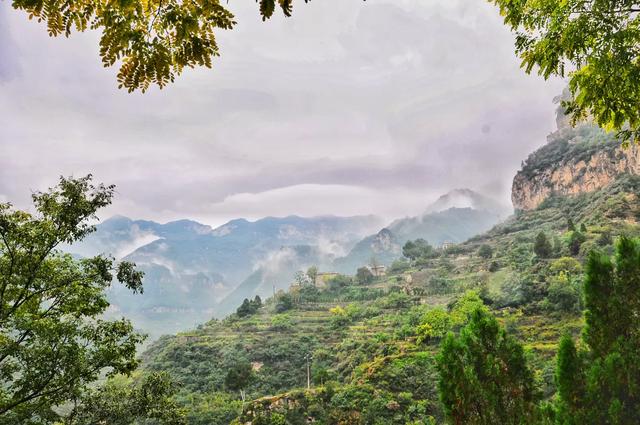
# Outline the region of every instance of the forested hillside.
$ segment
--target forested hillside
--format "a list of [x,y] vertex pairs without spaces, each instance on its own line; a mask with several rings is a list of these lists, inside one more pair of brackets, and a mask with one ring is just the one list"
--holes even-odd
[[[473,311],[481,307],[497,317],[509,336],[523,344],[532,372],[531,384],[535,400],[551,400],[557,389],[554,377],[558,344],[563,334],[578,338],[584,325],[582,313],[585,306],[583,284],[586,257],[592,249],[612,254],[615,240],[621,235],[640,236],[640,176],[622,172],[600,187],[573,195],[550,194],[535,208],[522,211],[485,233],[443,250],[418,242],[412,249],[404,248],[405,259],[393,263],[385,277],[365,275],[334,277],[324,289],[309,284],[283,291],[268,300],[248,300],[230,317],[209,322],[190,332],[160,339],[144,355],[145,370],[168,371],[183,384],[179,398],[189,413],[190,423],[228,423],[242,411],[240,424],[305,423],[310,418],[319,423],[372,424],[441,423],[450,412],[443,409],[438,396],[437,352],[447,332],[457,331],[468,322]],[[609,144],[596,145],[599,130],[594,129],[596,138],[571,137],[572,148],[597,154]],[[311,389],[305,391],[307,355],[309,359]],[[542,150],[549,153],[558,141],[553,137]],[[555,167],[557,162],[546,153],[546,167]],[[251,400],[242,406],[239,389]],[[578,135],[585,129],[563,130]],[[245,379],[235,379],[244,367]]]

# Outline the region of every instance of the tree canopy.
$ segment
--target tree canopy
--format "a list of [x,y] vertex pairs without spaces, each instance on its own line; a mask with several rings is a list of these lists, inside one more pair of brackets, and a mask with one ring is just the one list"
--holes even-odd
[[478,309],[472,312],[470,321],[460,332],[459,336],[449,333],[442,343],[437,360],[440,377],[438,385],[441,399],[447,419],[453,424],[518,424],[535,423],[534,419],[537,395],[534,389],[533,374],[527,364],[523,347],[499,325],[496,319],[483,309]]
[[559,424],[637,424],[640,419],[640,355],[638,351],[640,344],[640,241],[622,237],[617,243],[615,260],[598,252],[591,252],[587,263],[585,282],[586,322],[583,338],[589,350],[577,349],[572,339],[566,335],[561,342],[557,358],[556,382],[558,387],[558,408]]
[[[218,0],[128,0],[122,1],[92,0],[13,0],[13,8],[26,12],[29,17],[45,23],[50,36],[69,36],[75,31],[96,30],[100,32],[99,54],[105,67],[119,64],[118,86],[131,92],[137,90],[146,91],[152,83],[162,88],[180,74],[185,67],[212,66],[212,58],[220,55],[215,33],[219,30],[231,30],[236,24],[233,14]],[[287,17],[292,14],[293,0],[259,0],[259,9],[263,20],[270,18],[278,6]]]
[[625,140],[637,140],[640,135],[640,3],[635,0],[519,0],[491,0],[498,6],[506,24],[516,33],[516,52],[522,59],[522,65],[528,74],[535,70],[546,79],[553,75],[569,78],[570,99],[564,102],[564,107],[575,121],[592,117],[602,128],[618,130]]
[[117,263],[113,258],[102,256],[77,260],[59,250],[61,244],[70,244],[81,239],[95,229],[91,224],[96,218],[96,211],[110,203],[115,187],[91,184],[91,176],[78,179],[61,179],[58,187],[32,195],[35,214],[13,209],[11,203],[0,204],[0,423],[50,423],[59,416],[52,408],[77,399],[88,385],[97,380],[104,369],[114,373],[129,373],[137,367],[136,347],[143,339],[127,320],[106,321],[102,316],[109,305],[104,292],[116,279],[135,292],[142,292],[142,275],[133,264],[125,262]]

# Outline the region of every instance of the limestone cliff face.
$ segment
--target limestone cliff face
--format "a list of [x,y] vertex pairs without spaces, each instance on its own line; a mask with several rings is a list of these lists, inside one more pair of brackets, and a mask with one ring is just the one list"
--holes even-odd
[[587,141],[580,137],[566,136],[568,130],[564,129],[563,139],[550,141],[558,146],[547,145],[532,155],[514,179],[512,189],[512,202],[516,210],[533,210],[552,194],[571,195],[597,190],[610,184],[622,173],[640,175],[640,146],[632,145],[625,149],[614,140],[591,140]]

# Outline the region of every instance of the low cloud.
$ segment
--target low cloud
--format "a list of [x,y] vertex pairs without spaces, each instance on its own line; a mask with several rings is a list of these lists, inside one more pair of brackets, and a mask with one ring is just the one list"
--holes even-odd
[[163,221],[187,217],[217,225],[232,217],[256,218],[269,215],[370,214],[395,217],[417,213],[437,196],[455,187],[468,187],[508,201],[511,178],[527,154],[542,144],[554,125],[553,97],[563,88],[563,82],[524,75],[514,54],[513,41],[494,6],[485,1],[385,0],[364,3],[329,0],[298,5],[292,19],[279,16],[263,24],[253,2],[230,4],[240,23],[236,29],[217,35],[223,52],[212,69],[187,70],[172,86],[141,95],[116,90],[115,69],[101,67],[95,33],[75,34],[69,39],[48,37],[45,28],[4,2],[0,2],[0,114],[0,192],[20,206],[28,205],[31,191],[52,186],[60,175],[94,174],[97,180],[118,185],[117,201],[105,212]]

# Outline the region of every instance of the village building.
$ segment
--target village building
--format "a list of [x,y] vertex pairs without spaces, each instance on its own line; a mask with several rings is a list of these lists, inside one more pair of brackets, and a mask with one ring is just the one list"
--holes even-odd
[[372,265],[368,267],[374,277],[381,277],[386,275],[386,266],[382,265]]
[[454,246],[455,244],[455,243],[448,241],[444,241],[446,242],[443,242],[440,248],[443,250],[446,250]]

